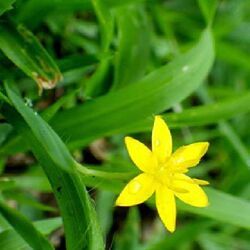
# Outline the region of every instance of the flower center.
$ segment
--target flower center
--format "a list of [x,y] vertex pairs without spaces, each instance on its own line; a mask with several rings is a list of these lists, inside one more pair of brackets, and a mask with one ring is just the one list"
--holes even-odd
[[169,187],[170,187],[174,178],[175,172],[172,168],[171,165],[168,164],[168,160],[167,160],[163,163],[159,163],[158,168],[154,175],[158,182]]
[[160,163],[158,164],[158,168],[154,175],[154,177],[157,181],[159,183],[163,185],[168,187],[170,189],[175,192],[185,193],[188,191],[176,186],[174,182],[174,181],[178,179],[176,175],[177,174],[184,172],[176,167],[175,165],[171,164],[171,161],[169,161],[169,157],[164,163]]

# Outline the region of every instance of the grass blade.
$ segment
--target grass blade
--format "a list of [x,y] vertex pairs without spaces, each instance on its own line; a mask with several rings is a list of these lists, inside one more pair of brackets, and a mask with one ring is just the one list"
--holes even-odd
[[210,205],[205,208],[197,208],[180,203],[179,206],[182,210],[191,212],[195,214],[203,215],[207,217],[212,218],[218,221],[226,222],[243,228],[250,229],[250,219],[249,215],[250,207],[250,202],[234,196],[222,192],[211,188],[205,188],[208,195]]
[[[74,160],[70,155],[65,146],[60,140],[60,139],[46,123],[30,109],[26,106],[20,98],[6,85],[7,92],[11,101],[20,115],[11,107],[8,105],[4,105],[2,109],[5,116],[20,134],[27,130],[26,126],[30,127],[30,133],[25,134],[28,143],[34,154],[43,168],[50,182],[59,205],[65,228],[66,236],[67,249],[78,249],[99,250],[103,249],[103,244],[100,230],[96,220],[96,216],[83,183],[74,166]],[[41,141],[42,134],[44,139],[43,144]],[[53,149],[53,144],[57,149]],[[81,222],[78,221],[80,217]],[[47,145],[51,143],[52,145]],[[52,150],[53,152],[48,152]]]
[[12,7],[13,3],[17,0],[4,0],[6,1],[1,1],[0,4],[0,16],[5,12],[12,9]]
[[20,25],[16,28],[9,24],[8,25],[4,24],[5,25],[0,25],[0,47],[4,54],[15,64],[38,84],[40,90],[45,89],[49,89],[55,87],[56,83],[62,78],[62,76],[56,64],[46,51],[31,32],[24,27]]
[[118,130],[144,118],[163,111],[182,100],[193,92],[202,82],[206,76],[212,64],[214,56],[213,51],[213,41],[210,31],[206,30],[203,34],[198,44],[188,53],[176,59],[172,63],[153,72],[135,84],[132,84],[117,91],[95,99],[94,101],[90,101],[82,105],[57,114],[51,121],[52,126],[61,134],[64,134],[75,145],[79,146],[93,139],[101,136],[113,134]]
[[150,27],[146,14],[145,10],[140,6],[128,6],[124,7],[116,8],[115,13],[118,24],[118,51],[116,56],[115,71],[115,78],[114,82],[113,89],[117,89],[125,86],[128,84],[133,83],[139,80],[145,74],[147,67],[147,63],[149,59],[150,47],[149,27]]
[[3,203],[3,201],[0,201],[0,211],[1,213],[4,217],[13,227],[33,249],[42,250],[49,250],[53,249],[53,248],[47,240],[43,237],[41,233],[38,232],[35,228],[30,222],[30,221],[16,211],[10,208]]

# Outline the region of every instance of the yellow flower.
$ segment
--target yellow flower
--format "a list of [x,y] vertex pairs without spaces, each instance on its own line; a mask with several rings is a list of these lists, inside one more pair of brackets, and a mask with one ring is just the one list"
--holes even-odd
[[208,205],[208,199],[205,193],[199,185],[208,185],[207,181],[197,179],[193,179],[185,175],[189,168],[196,166],[199,162],[201,158],[207,151],[209,144],[208,142],[200,142],[180,147],[172,155],[172,139],[171,134],[167,125],[160,116],[156,116],[155,119],[152,134],[152,151],[147,148],[144,144],[130,137],[126,137],[125,141],[129,155],[136,166],[143,172],[130,181],[125,187],[115,202],[117,206],[133,206],[144,202],[152,196],[155,191],[156,195],[156,206],[160,217],[166,228],[171,232],[175,232],[176,218],[176,207],[175,196],[190,205],[197,207],[204,207]]

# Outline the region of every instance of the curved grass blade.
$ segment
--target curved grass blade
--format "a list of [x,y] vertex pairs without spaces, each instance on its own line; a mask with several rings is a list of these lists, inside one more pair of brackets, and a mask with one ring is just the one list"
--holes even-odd
[[5,1],[1,1],[0,4],[0,16],[5,12],[12,9],[13,7],[12,8],[13,3],[17,0],[3,0]]
[[101,42],[101,61],[97,68],[95,72],[87,83],[86,82],[85,95],[88,97],[95,97],[101,95],[105,92],[106,83],[105,82],[107,75],[109,71],[110,63],[110,58],[104,55],[109,53],[109,48],[113,37],[114,23],[114,19],[112,13],[106,5],[100,0],[91,0],[94,9],[100,24]]
[[210,206],[203,208],[197,208],[180,203],[179,204],[180,209],[211,218],[220,221],[226,222],[243,228],[250,229],[250,219],[249,215],[250,207],[250,202],[234,196],[222,192],[211,188],[206,188],[206,193],[208,194]]
[[118,49],[115,60],[115,78],[113,86],[113,89],[117,89],[125,86],[128,84],[133,83],[139,80],[145,74],[149,57],[150,49],[150,37],[149,35],[150,31],[149,27],[150,27],[144,8],[140,6],[134,6],[132,5],[118,8],[114,10],[115,14],[118,24]]
[[9,229],[0,232],[0,249],[5,250],[22,249],[28,250],[32,250],[32,249],[25,241],[22,237],[13,230]]
[[[11,229],[12,228],[8,228],[1,232],[0,233],[0,249],[3,250],[10,250],[23,249],[27,250],[32,249],[15,230]],[[48,235],[58,228],[62,226],[62,222],[61,218],[56,218],[48,219],[34,222],[33,224],[38,231],[44,235]]]
[[206,21],[208,25],[212,23],[213,21],[216,10],[217,5],[217,3],[218,5],[217,0],[198,0],[198,3],[203,14]]
[[0,201],[0,212],[4,217],[23,238],[30,246],[31,248],[39,250],[52,250],[53,248],[44,236],[39,232],[36,229],[29,220],[25,218],[22,214],[20,214],[16,211],[5,205],[3,201]]
[[[76,170],[74,159],[70,155],[67,149],[60,139],[50,127],[37,115],[29,108],[24,103],[6,84],[6,89],[9,97],[15,108],[20,114],[20,116],[10,105],[5,105],[1,108],[4,115],[18,132],[22,135],[24,132],[26,138],[25,138],[35,156],[44,170],[50,182],[57,200],[63,220],[65,229],[67,249],[72,250],[82,249],[95,250],[103,250],[103,245],[100,228],[97,222],[95,213],[84,185],[79,175]],[[30,129],[30,133],[26,133],[27,127]],[[41,141],[42,135],[44,142]]]
[[148,243],[143,246],[141,250],[149,250],[170,249],[177,249],[187,242],[192,241],[200,234],[209,227],[209,223],[202,221],[199,222],[193,222],[189,224],[183,226],[179,228],[178,229],[175,233],[170,236],[172,237],[167,237],[165,229],[162,234],[163,235],[158,236],[160,235],[152,236],[157,238],[159,239],[155,240],[148,241]]
[[98,98],[92,101],[87,102],[82,105],[57,114],[51,121],[52,126],[59,132],[71,140],[71,146],[79,146],[101,136],[114,134],[118,130],[132,123],[146,118],[150,116],[161,112],[169,108],[176,103],[180,102],[198,88],[206,76],[211,67],[214,58],[213,41],[210,30],[206,30],[202,35],[198,44],[186,54],[177,58],[171,63],[156,70],[138,82],[127,86],[121,89]]
[[[192,49],[189,53],[178,58],[171,63],[157,70],[138,82],[125,87],[117,91],[95,99],[72,109],[58,113],[51,121],[53,128],[61,135],[68,140],[71,148],[81,146],[99,137],[124,132],[133,132],[131,127],[152,115],[163,111],[187,96],[198,87],[206,76],[210,68],[213,61],[213,41],[209,30],[204,32],[203,36],[197,46]],[[13,153],[19,150],[23,150],[23,143],[18,139],[14,139],[17,141],[11,141],[0,149],[0,154],[6,154]],[[188,64],[190,68],[187,68]]]
[[[187,126],[202,126],[210,124],[218,123],[222,120],[226,120],[236,116],[242,114],[246,113],[250,111],[250,107],[248,104],[250,101],[250,93],[247,92],[236,97],[227,99],[224,101],[220,101],[213,104],[204,105],[190,108],[185,110],[180,113],[168,113],[161,116],[168,122],[169,127],[174,128],[181,128]],[[152,127],[153,123],[153,116],[138,122],[133,123],[130,125],[121,127],[115,131],[117,133],[133,133],[145,131],[150,131]],[[23,143],[20,138],[10,142],[0,148],[0,154],[4,155],[17,152],[23,150]]]
[[[169,126],[174,128],[178,127],[191,126],[201,126],[220,122],[220,121],[228,119],[238,115],[246,113],[250,111],[250,107],[248,104],[250,101],[250,93],[247,92],[236,97],[228,99],[216,103],[194,107],[184,110],[180,113],[175,113],[165,114],[161,116],[167,121]],[[131,125],[130,127],[124,128],[124,132],[133,132],[150,131],[152,127],[153,123],[153,118],[148,118],[148,119],[141,121]]]
[[117,235],[115,242],[115,250],[125,250],[127,249],[132,250],[136,250],[140,249],[139,239],[140,237],[140,230],[139,223],[140,219],[139,216],[139,212],[137,208],[130,208],[129,211],[124,227],[122,231],[119,235]]

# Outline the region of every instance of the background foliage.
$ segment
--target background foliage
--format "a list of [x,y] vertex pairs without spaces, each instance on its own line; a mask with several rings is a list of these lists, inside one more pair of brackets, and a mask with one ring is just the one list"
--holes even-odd
[[[166,0],[6,0],[0,2],[0,62],[1,100],[0,148],[0,250],[30,249],[87,249],[91,250],[106,249],[123,250],[200,249],[211,250],[250,249],[249,233],[250,223],[250,190],[249,181],[250,159],[249,150],[250,140],[249,127],[250,93],[249,89],[250,71],[249,50],[250,46],[250,1]],[[134,208],[114,208],[114,200],[127,181],[138,173],[126,154],[123,140],[124,136],[130,134],[149,145],[153,117],[160,113],[173,131],[174,147],[196,141],[209,141],[211,146],[207,155],[199,167],[192,170],[192,176],[209,180],[211,184],[206,190],[210,201],[210,207],[200,209],[178,204],[177,231],[171,235],[164,229],[156,214],[153,200]]]

